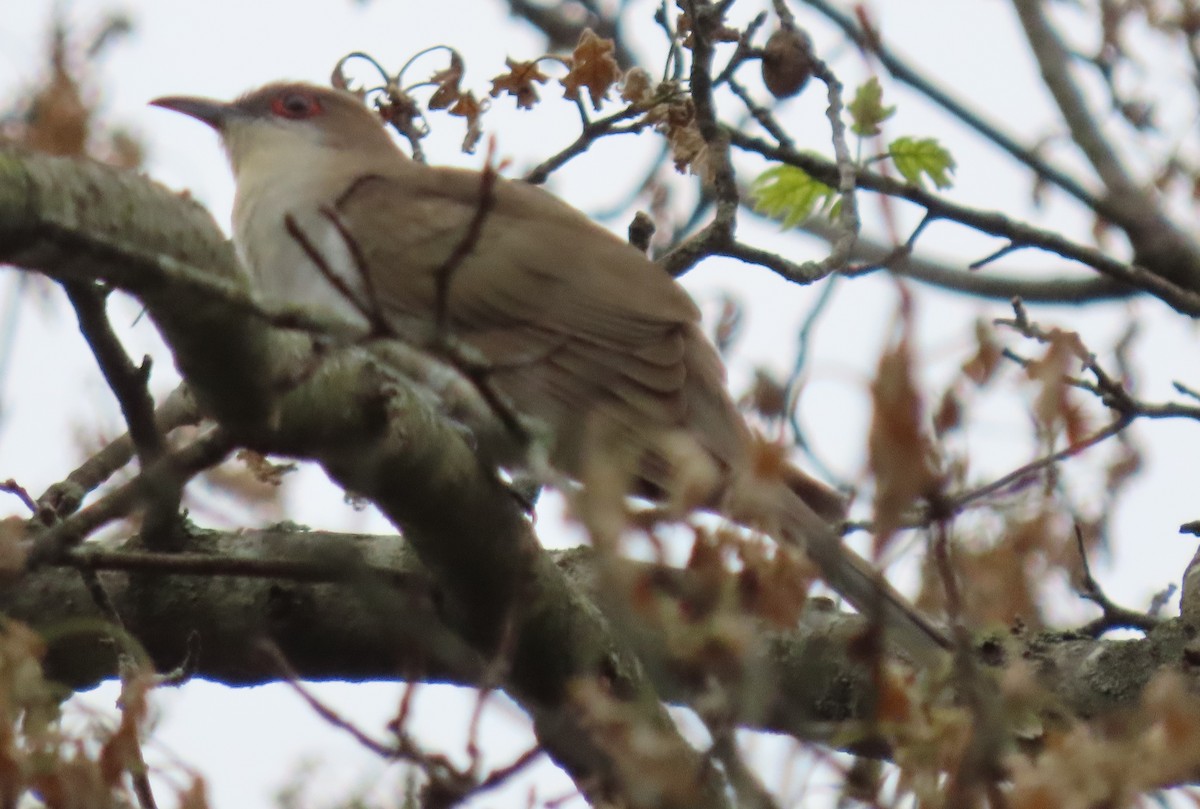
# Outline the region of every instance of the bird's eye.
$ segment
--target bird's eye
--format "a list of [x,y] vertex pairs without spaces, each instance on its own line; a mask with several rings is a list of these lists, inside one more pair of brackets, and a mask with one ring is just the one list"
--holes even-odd
[[309,94],[298,92],[287,92],[275,97],[272,102],[272,112],[281,117],[292,119],[304,119],[312,117],[320,112],[320,105],[316,98]]

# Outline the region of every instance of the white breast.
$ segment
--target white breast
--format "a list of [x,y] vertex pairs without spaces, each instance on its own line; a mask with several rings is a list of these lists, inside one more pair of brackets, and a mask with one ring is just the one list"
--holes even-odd
[[370,306],[362,276],[362,269],[356,263],[351,245],[322,209],[327,209],[343,185],[339,180],[296,160],[290,149],[280,149],[269,155],[256,155],[256,171],[240,173],[233,215],[235,248],[249,276],[254,294],[271,309],[300,307],[319,317],[339,320],[358,331],[367,329]]

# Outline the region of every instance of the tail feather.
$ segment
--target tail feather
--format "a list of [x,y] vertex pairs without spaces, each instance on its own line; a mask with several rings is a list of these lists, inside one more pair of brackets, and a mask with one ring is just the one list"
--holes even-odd
[[818,515],[808,498],[794,490],[786,480],[785,487],[778,488],[778,524],[786,541],[802,548],[818,567],[827,584],[841,595],[863,614],[878,621],[888,639],[895,643],[918,664],[933,664],[942,659],[950,645],[945,635],[923,616],[866,561],[844,545],[841,538],[824,518]]
[[785,485],[820,517],[827,522],[833,523],[844,519],[847,511],[847,500],[841,493],[823,482],[811,476],[794,466],[784,465],[780,471]]

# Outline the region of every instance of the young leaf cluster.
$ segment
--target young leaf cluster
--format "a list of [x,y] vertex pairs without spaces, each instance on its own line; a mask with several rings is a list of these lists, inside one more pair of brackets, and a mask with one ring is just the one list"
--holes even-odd
[[[750,188],[755,210],[780,221],[784,229],[792,228],[820,212],[834,219],[838,214],[837,193],[834,188],[814,178],[801,168],[789,165],[778,165],[768,169],[757,177]],[[909,183],[922,187],[931,182],[940,191],[951,187],[956,164],[951,154],[934,138],[920,138],[901,136],[889,142],[883,154],[866,162],[890,160],[896,171]],[[852,101],[847,104],[851,131],[861,139],[880,137],[883,133],[882,124],[895,115],[896,107],[883,105],[882,90],[877,78],[872,77],[858,88]]]

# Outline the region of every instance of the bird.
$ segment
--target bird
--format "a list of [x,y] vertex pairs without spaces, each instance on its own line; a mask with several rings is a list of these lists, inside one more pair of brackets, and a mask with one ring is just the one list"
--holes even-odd
[[387,131],[382,120],[356,93],[294,81],[264,85],[230,102],[187,96],[160,97],[149,103],[207,123],[221,138],[236,184],[232,221],[234,246],[256,297],[265,303],[307,309],[361,335],[382,329],[420,341],[449,337],[471,359],[501,408],[509,408],[548,436],[546,456],[552,469],[586,488],[610,467],[629,470],[627,494],[670,495],[685,478],[691,503],[803,549],[828,585],[868,617],[914,662],[928,664],[943,658],[948,645],[942,631],[904,599],[873,566],[844,545],[832,525],[846,513],[842,495],[787,462],[766,463],[760,446],[726,389],[723,361],[701,328],[699,309],[681,285],[644,253],[540,186],[501,177],[495,171],[430,166],[410,158]]

